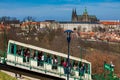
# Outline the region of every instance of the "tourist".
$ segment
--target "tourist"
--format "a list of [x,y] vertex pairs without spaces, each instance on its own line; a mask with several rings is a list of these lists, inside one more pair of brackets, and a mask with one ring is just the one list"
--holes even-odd
[[57,56],[54,56],[54,58],[52,58],[52,69],[57,69],[58,63]]
[[64,74],[67,74],[67,62],[65,60],[62,64],[64,69]]
[[85,64],[83,63],[81,67],[80,69],[79,67],[79,74],[80,76],[84,76],[85,70]]

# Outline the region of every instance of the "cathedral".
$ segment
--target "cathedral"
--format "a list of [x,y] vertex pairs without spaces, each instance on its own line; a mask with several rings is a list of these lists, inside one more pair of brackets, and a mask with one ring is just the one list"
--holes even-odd
[[77,15],[76,9],[73,9],[72,14],[72,22],[87,22],[94,23],[99,22],[99,21],[95,15],[88,15],[88,14],[86,7],[82,15]]

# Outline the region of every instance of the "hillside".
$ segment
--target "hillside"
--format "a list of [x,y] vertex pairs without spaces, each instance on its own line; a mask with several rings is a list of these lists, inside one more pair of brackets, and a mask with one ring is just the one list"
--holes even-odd
[[0,80],[9,80],[7,79],[12,80],[17,80],[17,79],[12,77],[5,73],[0,71]]
[[[79,57],[80,55],[80,53],[82,53],[82,58],[87,60],[91,62],[92,64],[92,72],[93,74],[98,73],[98,74],[103,73],[103,68],[104,70],[103,66],[105,60],[106,62],[109,63],[112,61],[115,66],[115,74],[117,74],[120,78],[120,68],[119,70],[120,66],[120,44],[114,44],[102,42],[89,42],[85,40],[81,40],[81,38],[77,38],[73,33],[72,36],[72,37],[70,45],[70,54],[73,56]],[[65,35],[62,29],[53,30],[49,29],[47,29],[44,31],[37,33],[37,35],[32,35],[32,32],[26,35],[17,35],[18,29],[17,29],[13,31],[9,31],[7,35],[7,42],[10,39],[16,40],[22,42],[31,44],[37,46],[49,49],[56,51],[66,53],[67,55],[67,46],[66,33]],[[1,41],[0,45],[1,44],[0,48],[3,50],[4,50],[4,46],[3,42],[4,44],[3,36],[0,37]],[[82,47],[82,52],[78,47],[78,46]]]

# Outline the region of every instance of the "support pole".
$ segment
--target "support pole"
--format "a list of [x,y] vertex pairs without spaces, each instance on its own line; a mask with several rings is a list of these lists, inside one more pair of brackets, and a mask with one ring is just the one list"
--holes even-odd
[[68,62],[67,69],[67,80],[69,80],[70,68],[70,58],[69,60],[70,52],[70,46],[71,36],[70,36],[73,31],[71,30],[67,30],[63,33],[67,33],[67,37],[68,47],[68,55],[67,64]]

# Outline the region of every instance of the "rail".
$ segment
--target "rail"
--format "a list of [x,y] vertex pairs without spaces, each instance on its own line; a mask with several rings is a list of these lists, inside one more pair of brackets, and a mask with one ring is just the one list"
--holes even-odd
[[58,77],[52,76],[49,75],[36,72],[24,69],[23,69],[16,67],[5,64],[0,63],[0,69],[4,70],[15,73],[15,74],[19,74],[32,77],[35,78],[37,78],[43,80],[66,80]]

